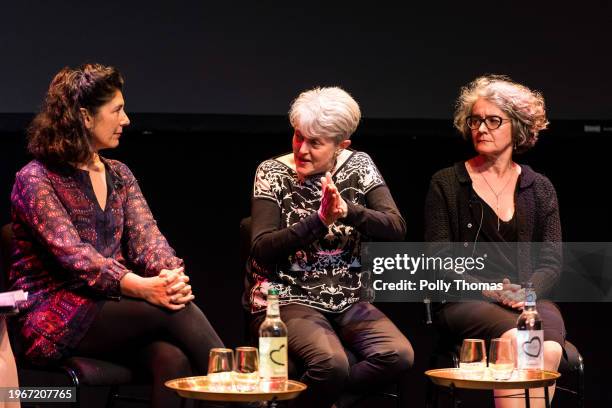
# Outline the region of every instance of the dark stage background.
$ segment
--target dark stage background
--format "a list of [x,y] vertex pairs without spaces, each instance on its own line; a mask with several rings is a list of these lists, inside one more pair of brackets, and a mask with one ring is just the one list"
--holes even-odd
[[205,113],[267,115],[283,115],[289,103],[301,90],[319,85],[341,85],[358,99],[367,117],[402,118],[449,118],[458,88],[482,73],[502,73],[543,91],[553,117],[567,119],[610,118],[612,56],[608,50],[612,39],[612,3],[602,0],[583,0],[578,3],[519,1],[495,3],[481,1],[459,2],[330,1],[326,2],[236,1],[213,2],[196,0],[68,1],[23,0],[3,3],[0,18],[0,112],[31,112],[36,110],[52,75],[65,65],[77,65],[85,61],[98,61],[120,67],[127,79],[127,107],[132,112]]
[[[293,5],[281,2],[124,1],[108,0],[103,2],[27,0],[3,4],[0,27],[0,223],[9,222],[9,195],[15,172],[29,160],[25,153],[24,129],[39,105],[52,76],[63,66],[95,61],[117,66],[126,76],[125,97],[132,124],[121,140],[121,147],[105,155],[125,161],[136,175],[162,231],[186,262],[199,303],[228,346],[243,344],[243,317],[240,305],[243,266],[239,265],[239,221],[248,214],[252,180],[258,162],[289,150],[291,132],[285,116],[291,100],[304,89],[319,85],[341,85],[356,97],[366,118],[353,138],[353,147],[370,153],[385,178],[408,225],[408,241],[422,241],[423,203],[430,176],[437,170],[470,156],[471,150],[451,128],[453,104],[460,87],[483,73],[503,73],[544,93],[552,123],[534,150],[519,160],[548,175],[558,190],[565,241],[612,241],[608,187],[611,174],[609,156],[612,145],[612,53],[612,3],[590,0],[570,4],[513,2],[400,3],[310,2]],[[588,407],[611,401],[608,343],[603,333],[612,310],[611,304],[562,304],[569,337],[586,358]],[[414,344],[417,359],[410,392],[416,407],[423,405],[425,380],[422,375],[432,345],[432,335],[423,324],[423,307],[419,304],[380,304]]]

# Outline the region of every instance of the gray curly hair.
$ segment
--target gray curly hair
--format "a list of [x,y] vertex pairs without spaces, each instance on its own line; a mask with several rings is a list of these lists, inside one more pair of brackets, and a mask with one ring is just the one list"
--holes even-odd
[[322,137],[333,138],[336,143],[349,139],[358,126],[361,116],[359,105],[346,91],[338,87],[318,87],[301,93],[292,103],[289,113],[290,122],[293,128],[298,128],[307,135],[314,137]]
[[477,78],[462,88],[456,103],[456,109],[454,115],[454,125],[466,140],[470,140],[471,131],[466,122],[467,118],[471,113],[473,105],[479,98],[483,98],[493,103],[511,118],[512,126],[512,137],[515,148],[518,153],[526,151],[535,145],[540,131],[546,129],[549,123],[547,119],[544,99],[541,93],[532,90],[525,86],[512,81],[509,77],[501,75],[486,75]]

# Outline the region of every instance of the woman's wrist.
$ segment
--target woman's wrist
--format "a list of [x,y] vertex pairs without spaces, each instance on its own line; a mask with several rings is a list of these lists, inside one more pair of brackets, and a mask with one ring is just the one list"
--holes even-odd
[[343,219],[347,217],[348,213],[348,206],[345,202],[343,206],[342,204],[340,207],[341,212],[339,216],[340,219]]
[[320,208],[317,212],[319,219],[327,226],[331,225],[332,223],[327,221],[327,220],[323,214],[322,213],[322,212]]
[[137,298],[144,298],[144,278],[132,272],[128,272],[120,281],[121,293],[124,295]]

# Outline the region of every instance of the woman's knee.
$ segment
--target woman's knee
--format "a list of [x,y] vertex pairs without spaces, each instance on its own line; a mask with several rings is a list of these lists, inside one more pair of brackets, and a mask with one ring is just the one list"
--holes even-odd
[[544,358],[545,368],[548,369],[556,370],[559,366],[562,356],[563,351],[562,347],[558,342],[554,341],[544,341]]
[[208,324],[208,321],[203,312],[197,305],[192,302],[188,302],[183,309],[176,311],[168,313],[168,318],[178,320],[187,320],[185,321],[204,323]]
[[147,353],[151,368],[154,374],[159,373],[164,377],[173,378],[189,376],[192,374],[191,364],[186,354],[178,347],[170,343],[162,341],[152,343],[152,344],[147,347],[145,352]]
[[505,332],[501,335],[501,338],[507,338],[513,340],[516,338],[517,332],[517,331],[516,327]]
[[348,359],[344,351],[336,351],[329,353],[321,354],[311,361],[306,361],[307,365],[306,376],[315,381],[323,382],[331,387],[343,386],[349,376],[350,368]]
[[397,358],[395,365],[399,371],[404,371],[409,369],[413,366],[414,362],[414,350],[410,342],[406,341],[399,344],[399,346],[396,352]]
[[[223,347],[223,343],[201,309],[191,301],[182,310],[167,314],[167,321],[165,325],[165,329],[170,337],[184,344],[190,344],[197,342],[199,346],[208,348],[219,347]],[[197,350],[186,350],[193,353]]]
[[412,366],[414,362],[414,351],[411,345],[408,341],[403,342],[394,342],[394,347],[380,351],[367,358],[371,363],[380,367],[391,375],[409,370]]

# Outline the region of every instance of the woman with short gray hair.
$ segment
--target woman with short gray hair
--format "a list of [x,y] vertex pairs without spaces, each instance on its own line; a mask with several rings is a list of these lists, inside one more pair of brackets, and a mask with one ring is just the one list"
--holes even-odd
[[349,138],[357,128],[361,117],[360,109],[357,103],[348,93],[337,87],[330,87],[326,88],[316,88],[302,93],[294,100],[289,113],[290,122],[293,128],[299,128],[304,132],[314,137],[329,137],[334,139],[337,144]]
[[[360,266],[360,241],[367,239],[382,241],[404,240],[405,224],[378,169],[368,154],[348,149],[351,144],[350,137],[359,124],[361,114],[357,102],[344,90],[334,87],[314,89],[301,93],[292,104],[289,116],[294,132],[291,152],[261,163],[256,172],[252,202],[252,237],[244,304],[251,313],[251,332],[255,335],[265,316],[267,290],[274,287],[279,293],[281,317],[288,327],[289,357],[306,369],[301,378],[309,387],[294,403],[300,407],[330,407],[344,391],[361,394],[391,381],[407,370],[413,362],[413,350],[408,340],[387,317],[368,301]],[[343,346],[352,350],[360,361],[351,366]]]

